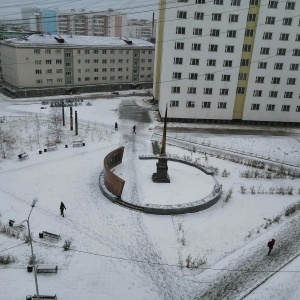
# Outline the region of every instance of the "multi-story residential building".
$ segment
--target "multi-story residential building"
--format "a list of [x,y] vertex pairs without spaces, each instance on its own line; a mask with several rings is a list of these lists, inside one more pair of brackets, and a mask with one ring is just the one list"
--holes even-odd
[[127,25],[128,38],[129,37],[134,37],[146,39],[155,38],[156,34],[156,25],[157,23],[155,19],[154,21],[143,19],[129,19]]
[[41,10],[42,18],[42,31],[45,33],[51,34],[55,34],[57,33],[56,14],[56,10],[50,9],[43,9]]
[[37,34],[30,36],[10,39],[0,42],[0,60],[2,64],[3,88],[9,93],[20,97],[55,94],[101,91],[109,91],[125,89],[130,89],[136,87],[151,88],[153,83],[153,73],[155,49],[154,44],[141,39],[127,39],[112,37],[98,37],[61,35],[61,36]]
[[191,121],[261,123],[300,124],[300,96],[297,86],[300,82],[300,34],[299,30],[300,20],[299,13],[300,5],[299,1],[244,0],[178,0],[175,6],[173,1],[166,1],[161,0],[160,5],[157,35],[156,59],[154,81],[154,98],[159,101],[160,115],[164,115],[166,104],[170,107],[168,111],[168,119],[172,121]]

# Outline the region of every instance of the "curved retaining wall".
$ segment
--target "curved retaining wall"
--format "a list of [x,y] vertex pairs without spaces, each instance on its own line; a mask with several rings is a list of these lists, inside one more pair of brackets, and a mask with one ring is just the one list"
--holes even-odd
[[[222,191],[222,185],[219,184],[214,177],[215,183],[214,188],[211,194],[204,198],[200,200],[188,203],[173,205],[163,205],[145,204],[144,206],[140,206],[133,204],[127,202],[122,199],[116,195],[112,193],[105,187],[104,182],[104,171],[102,171],[99,180],[100,188],[103,194],[110,200],[115,203],[127,208],[146,213],[150,214],[165,215],[173,215],[180,214],[193,213],[201,211],[206,209],[212,206],[220,199]],[[168,160],[186,164],[199,169],[205,173],[205,174],[213,176],[213,173],[206,170],[202,167],[193,163],[178,159],[172,158],[168,158]],[[157,156],[140,156],[139,159],[157,159]]]
[[116,149],[108,154],[104,159],[104,167],[103,174],[104,180],[103,182],[107,190],[114,195],[119,198],[121,198],[122,193],[125,182],[125,181],[114,174],[111,170],[113,168],[123,162],[122,161],[124,151],[124,147],[119,147],[121,148]]

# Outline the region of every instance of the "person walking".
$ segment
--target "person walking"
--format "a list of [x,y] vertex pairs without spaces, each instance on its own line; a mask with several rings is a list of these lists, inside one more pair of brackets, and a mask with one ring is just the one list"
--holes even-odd
[[137,134],[136,133],[136,125],[134,125],[133,128],[133,133]]
[[115,130],[118,131],[118,124],[119,123],[115,122]]
[[269,249],[268,255],[270,255],[271,252],[273,248],[275,243],[275,239],[273,239],[269,241],[267,245]]
[[66,209],[66,208],[63,202],[61,202],[60,207],[60,211],[62,216],[64,217],[64,209]]

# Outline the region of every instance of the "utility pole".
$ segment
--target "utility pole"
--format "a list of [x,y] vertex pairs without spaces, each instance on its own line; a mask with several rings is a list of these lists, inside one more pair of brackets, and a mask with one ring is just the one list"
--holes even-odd
[[65,126],[65,120],[64,107],[64,101],[62,101],[62,116],[63,126]]
[[79,135],[78,134],[78,122],[77,111],[75,111],[75,136]]
[[73,119],[72,106],[70,106],[70,130],[73,131]]
[[31,248],[32,259],[33,265],[34,274],[36,290],[37,298],[37,300],[39,300],[39,294],[37,278],[36,269],[34,253],[33,252],[32,239],[30,230],[29,219],[32,211],[35,206],[36,202],[37,204],[38,199],[36,196],[33,200],[31,207],[30,213],[29,214],[27,220],[24,221],[25,223],[26,221],[28,226],[29,240]]

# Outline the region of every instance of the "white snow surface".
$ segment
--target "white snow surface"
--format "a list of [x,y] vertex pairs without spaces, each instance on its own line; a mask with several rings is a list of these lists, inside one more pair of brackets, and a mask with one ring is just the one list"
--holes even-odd
[[[118,206],[103,196],[99,188],[99,175],[102,170],[104,157],[111,151],[120,146],[125,146],[123,162],[114,171],[126,181],[123,198],[134,203],[173,204],[191,202],[207,195],[213,185],[212,178],[189,166],[169,161],[170,184],[154,184],[151,179],[152,173],[156,171],[156,160],[139,160],[139,155],[152,155],[151,138],[155,131],[161,133],[161,127],[155,128],[157,121],[145,123],[119,118],[119,106],[130,98],[121,97],[112,99],[84,99],[92,102],[92,106],[76,106],[79,118],[79,136],[75,137],[68,127],[68,117],[61,144],[56,151],[38,154],[38,150],[43,150],[49,133],[47,118],[52,108],[42,109],[35,99],[28,99],[28,104],[21,102],[14,104],[10,101],[0,112],[0,118],[6,119],[0,126],[8,126],[17,138],[17,148],[12,156],[0,160],[0,216],[1,226],[7,225],[9,219],[15,219],[17,224],[28,218],[33,197],[39,199],[30,216],[30,226],[34,242],[33,246],[37,262],[58,266],[58,274],[38,274],[39,294],[56,294],[59,300],[103,299],[240,299],[264,278],[265,273],[255,273],[250,270],[275,270],[298,251],[294,239],[299,240],[299,213],[289,217],[282,216],[281,221],[265,228],[266,220],[282,213],[287,206],[299,200],[300,179],[245,179],[238,175],[249,167],[209,156],[209,164],[219,168],[219,175],[214,177],[222,184],[224,195],[233,187],[232,199],[226,204],[222,199],[211,208],[194,214],[171,216],[147,215]],[[24,300],[26,295],[35,294],[34,275],[27,272],[28,261],[31,255],[30,248],[22,238],[12,238],[0,232],[0,255],[9,254],[17,258],[14,264],[0,266],[1,299]],[[283,270],[297,270],[298,273],[277,273],[246,298],[248,299],[299,299],[300,260],[296,259]],[[289,137],[235,136],[228,135],[208,137],[212,142],[223,145],[231,143],[242,149],[252,146],[253,151],[264,153],[275,151],[276,147],[290,156],[300,152],[300,142],[293,137]],[[168,155],[186,156],[205,164],[205,155],[174,146],[167,146]],[[293,195],[268,194],[269,187],[291,186],[295,188]],[[197,269],[179,268],[179,261],[184,264],[189,255],[194,259],[202,259],[203,263]],[[39,238],[40,231],[47,231],[62,235],[58,242]],[[273,237],[277,240],[272,254],[268,258],[266,242]],[[144,98],[131,96],[130,101],[134,100],[138,106],[149,106]],[[72,148],[72,141],[81,139],[86,143],[85,147]],[[30,158],[19,162],[17,154],[25,150]],[[65,217],[59,215],[59,206],[62,200],[66,206]],[[64,240],[72,240],[71,250],[63,251]],[[252,185],[261,192],[253,195],[249,192]],[[241,184],[248,188],[245,196],[240,193]],[[224,169],[231,173],[227,178],[220,175]],[[114,121],[119,123],[119,131],[114,131]],[[137,135],[132,134],[132,127],[137,124]],[[230,271],[238,269],[249,268],[248,272]],[[42,129],[37,130],[37,118]],[[190,136],[185,133],[185,139],[190,142]],[[291,247],[285,252],[285,247],[289,242]],[[298,131],[294,129],[293,134],[297,137]],[[201,140],[201,134],[196,138]]]

